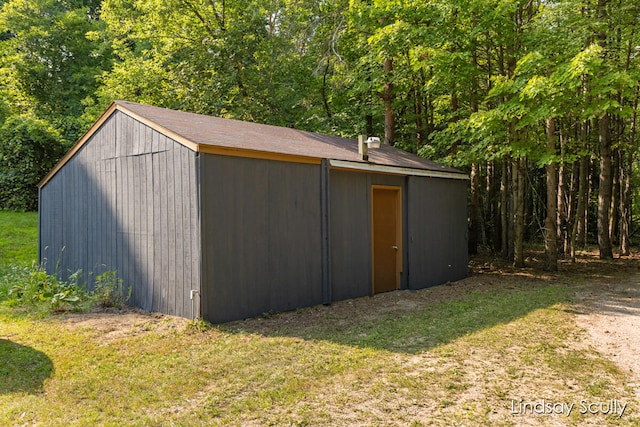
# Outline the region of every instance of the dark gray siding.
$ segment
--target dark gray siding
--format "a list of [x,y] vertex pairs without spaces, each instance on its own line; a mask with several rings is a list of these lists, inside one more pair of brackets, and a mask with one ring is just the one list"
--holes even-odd
[[201,188],[203,248],[203,318],[213,322],[220,322],[258,315],[265,312],[287,310],[322,303],[322,282],[321,177],[321,166],[276,161],[218,156],[204,153],[201,158]]
[[408,180],[408,210],[409,288],[418,289],[457,280],[466,277],[468,270],[467,222],[467,211],[466,196],[468,181],[410,176]]
[[[371,190],[371,185],[385,185],[402,187],[404,200],[405,177],[336,170],[330,170],[330,243],[332,300],[336,301],[356,297],[371,295],[372,291]],[[402,288],[405,280],[403,272],[402,279]]]
[[40,212],[40,255],[49,272],[56,272],[65,280],[71,272],[82,269],[90,287],[95,276],[109,270],[114,270],[132,290],[132,304],[150,310],[191,317],[190,290],[199,288],[200,277],[198,195],[195,153],[143,124],[120,112],[115,112],[63,168],[41,189]]

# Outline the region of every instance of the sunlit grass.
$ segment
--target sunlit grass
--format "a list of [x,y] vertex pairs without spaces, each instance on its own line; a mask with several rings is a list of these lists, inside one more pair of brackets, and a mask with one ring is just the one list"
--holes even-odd
[[[252,327],[252,321],[219,326],[163,329],[151,326],[114,340],[106,340],[99,332],[90,328],[72,328],[57,317],[41,320],[0,307],[0,337],[8,337],[9,350],[18,348],[46,356],[52,367],[46,378],[38,378],[25,388],[0,390],[0,424],[77,425],[304,425],[483,425],[488,424],[517,425],[519,420],[507,412],[511,400],[555,399],[565,401],[620,399],[636,403],[626,377],[616,366],[590,349],[579,346],[582,334],[570,316],[567,287],[542,286],[532,289],[520,287],[509,292],[475,292],[423,309],[391,313],[364,326],[362,317],[342,318],[340,328],[328,321],[296,329],[295,325],[283,328],[283,316],[305,316],[305,310],[274,316],[265,322],[279,327],[277,333],[269,334]],[[632,425],[638,422],[637,413],[630,412],[622,419],[588,419],[577,413],[567,422],[579,425],[596,421],[602,425]],[[10,384],[18,374],[12,370],[0,383]]]
[[18,212],[4,211],[0,210],[0,273],[10,265],[30,266],[37,259],[37,222],[38,220],[36,212]]
[[[213,327],[201,321],[183,323],[169,317],[146,321],[110,339],[107,329],[73,326],[61,316],[44,317],[24,307],[0,307],[0,425],[96,426],[325,425],[445,426],[456,425],[639,425],[638,404],[629,376],[584,343],[584,332],[577,327],[571,304],[574,292],[584,287],[588,278],[577,273],[558,280],[519,281],[515,276],[504,275],[510,286],[452,293],[446,298],[431,303],[429,290],[398,295],[411,303],[409,309],[390,304],[383,310],[350,310],[363,301],[384,303],[384,299],[356,300],[318,309],[312,308]],[[543,399],[566,402],[621,400],[630,405],[624,417],[586,416],[575,411],[570,417],[526,417],[510,414],[511,401],[537,401]],[[28,266],[35,256],[35,215],[0,212],[1,249],[15,266]]]

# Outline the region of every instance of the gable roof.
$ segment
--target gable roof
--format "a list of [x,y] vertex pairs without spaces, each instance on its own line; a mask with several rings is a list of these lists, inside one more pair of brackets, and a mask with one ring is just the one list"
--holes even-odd
[[105,121],[117,111],[128,115],[196,152],[244,157],[261,158],[318,164],[324,159],[328,159],[332,167],[351,169],[376,171],[386,173],[411,174],[466,179],[467,175],[456,169],[447,167],[385,144],[381,144],[380,148],[369,150],[368,161],[364,161],[358,151],[357,140],[343,138],[288,128],[209,116],[173,110],[125,101],[114,101],[90,129],[69,151],[39,184],[39,188],[44,186],[100,128]]

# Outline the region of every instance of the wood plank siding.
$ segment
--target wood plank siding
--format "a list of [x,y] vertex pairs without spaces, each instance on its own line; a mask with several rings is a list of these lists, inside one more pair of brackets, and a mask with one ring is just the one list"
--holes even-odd
[[408,288],[419,289],[462,279],[468,275],[468,240],[466,194],[468,185],[467,181],[408,176],[408,245],[409,255]]
[[201,154],[201,165],[203,280],[203,316],[210,321],[219,322],[258,315],[266,312],[290,310],[323,302],[323,251],[321,210],[321,167],[317,165]]
[[190,290],[200,290],[200,275],[197,154],[120,111],[116,111],[42,188],[40,204],[40,254],[48,272],[55,272],[65,281],[74,270],[82,269],[88,286],[92,287],[94,278],[105,271],[114,270],[132,290],[132,303],[145,309],[188,317],[192,316]]
[[[399,176],[337,170],[331,170],[330,185],[330,232],[331,280],[332,300],[337,301],[372,294],[372,259],[371,220],[371,185],[399,186],[404,191],[405,177]],[[405,279],[403,274],[400,288],[404,287]]]
[[[393,257],[395,283],[378,291],[398,288],[403,289],[418,289],[464,278],[467,273],[467,175],[387,145],[371,151],[366,162],[359,153],[356,141],[291,129],[192,114],[116,100],[39,184],[39,257],[49,273],[57,273],[63,281],[80,268],[90,289],[97,275],[113,269],[132,290],[131,304],[145,309],[189,318],[200,317],[215,323],[373,294],[373,224],[380,224],[380,216],[372,216],[374,189],[392,191],[393,198],[376,204],[379,212],[393,213],[394,231],[390,247],[397,251],[376,258]],[[388,212],[388,203],[396,205]]]

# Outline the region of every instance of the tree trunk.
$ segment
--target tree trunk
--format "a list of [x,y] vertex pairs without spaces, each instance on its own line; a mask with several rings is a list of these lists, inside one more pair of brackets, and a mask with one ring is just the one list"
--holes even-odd
[[384,92],[382,96],[384,103],[384,134],[385,132],[384,139],[385,144],[394,145],[395,141],[395,123],[393,111],[394,87],[391,79],[393,70],[393,60],[390,58],[386,58],[384,62],[385,81],[384,86]]
[[478,254],[479,223],[479,200],[480,180],[480,176],[478,163],[473,163],[471,170],[471,203],[470,210],[469,233],[468,249],[470,254]]
[[619,180],[620,184],[620,225],[620,255],[627,256],[631,255],[630,230],[631,204],[632,200],[631,181],[631,174],[633,163],[633,154],[620,150],[620,164],[619,168],[620,176]]
[[620,210],[621,214],[620,243],[621,255],[628,256],[631,254],[630,230],[632,222],[632,191],[631,184],[632,180],[633,162],[635,151],[635,142],[638,101],[640,86],[636,86],[633,104],[633,111],[629,126],[629,148],[627,152],[626,161],[621,161],[621,171],[625,175],[620,180],[622,189]]
[[514,188],[514,245],[514,267],[519,268],[525,267],[524,256],[524,177],[526,161],[525,158],[519,158],[514,161],[513,167],[514,183],[516,188]]
[[[587,214],[589,183],[588,185],[589,164],[589,160],[587,156],[582,156],[579,161],[579,175],[577,201],[576,217],[576,237],[577,245],[582,248],[586,247],[587,239]],[[582,122],[580,129],[580,137],[583,150],[585,150],[587,146],[587,122]]]
[[496,165],[494,160],[487,163],[486,186],[487,201],[486,204],[487,208],[485,216],[485,226],[488,228],[490,244],[493,252],[496,253],[501,250],[500,241],[499,200],[497,200],[497,196],[499,189],[496,177]]
[[510,210],[508,193],[509,181],[509,162],[508,157],[504,156],[502,160],[502,171],[500,185],[500,210],[501,232],[501,242],[502,258],[509,261],[509,246],[508,242],[510,241],[509,228],[509,217]]
[[414,98],[414,105],[415,123],[416,131],[417,149],[423,146],[426,137],[423,114],[423,102],[422,95],[420,87],[424,83],[420,79],[420,85],[415,85],[413,94]]
[[[373,116],[371,112],[373,107],[373,97],[370,91],[367,97],[367,110],[365,114],[365,135],[370,136],[374,134],[373,123]],[[371,85],[371,76],[369,73],[366,77],[366,81],[369,86]]]
[[609,212],[609,235],[612,246],[616,244],[617,240],[618,216],[618,207],[620,190],[619,175],[620,172],[618,159],[619,155],[619,150],[615,149],[612,154],[612,165],[611,169],[612,181],[612,189],[611,202]]
[[558,244],[560,245],[559,252],[563,259],[569,254],[570,250],[568,242],[570,230],[569,225],[569,218],[571,211],[571,190],[569,187],[569,169],[566,160],[566,148],[565,139],[561,128],[559,136],[559,143],[562,162],[558,168],[558,178],[557,182],[558,186],[557,197],[557,231]]
[[331,65],[330,57],[327,57],[325,68],[323,74],[323,80],[321,88],[321,94],[326,115],[328,119],[332,118],[331,108],[330,110],[329,101],[327,95],[327,78]]
[[365,115],[365,134],[368,135],[373,135],[374,130],[373,129],[373,115],[369,113]]
[[599,188],[598,197],[597,229],[599,252],[600,259],[609,259],[613,258],[613,253],[609,230],[609,212],[611,204],[612,192],[611,153],[611,145],[609,127],[609,117],[606,112],[598,121],[599,136],[600,158]]
[[[564,242],[564,234],[566,231],[566,214],[567,210],[566,201],[566,173],[564,165],[562,164],[557,169],[558,174],[556,182],[557,184],[557,191],[555,194],[557,202],[556,203],[556,228],[555,228],[557,240],[559,242]],[[559,250],[563,258],[566,253],[566,249],[564,246]]]
[[[479,197],[480,189],[480,168],[478,162],[473,162],[471,169],[471,199],[469,241],[469,254],[478,254],[478,245],[480,230],[480,201]],[[476,99],[477,85],[473,83],[473,90],[471,96],[471,112],[478,112],[478,104]],[[457,118],[458,103],[458,99],[454,88],[452,92],[452,110]],[[477,67],[476,57],[474,49],[473,54],[473,62],[475,67]],[[460,141],[456,141],[453,145],[457,146]]]
[[[556,232],[557,200],[558,200],[556,192],[557,187],[556,166],[556,162],[550,162],[546,167],[546,178],[547,200],[544,234],[545,252],[544,271],[558,271],[558,266],[557,234]],[[551,150],[555,151],[556,147],[554,135],[555,131],[555,119],[548,119],[546,123],[547,147]]]
[[579,166],[577,162],[568,163],[566,152],[566,136],[561,126],[559,133],[559,138],[562,154],[562,161],[564,165],[564,217],[562,237],[563,258],[570,257],[573,263],[575,259],[574,240],[573,234],[574,230],[576,203],[577,177],[579,170]]
[[[578,188],[577,226],[577,240],[578,244],[581,248],[585,248],[587,243],[587,230],[588,216],[587,212],[588,208],[589,184],[588,176],[589,170],[589,159],[584,153],[580,159],[580,174]],[[580,146],[585,153],[588,147],[588,142],[587,138],[589,129],[589,123],[586,119],[580,122],[579,134]],[[581,94],[584,99],[588,92],[587,75],[582,76]]]
[[564,244],[567,249],[568,254],[572,263],[575,263],[575,248],[577,209],[577,200],[578,196],[577,194],[580,166],[580,161],[574,161],[571,170],[571,179],[569,189],[568,209],[566,226],[567,230],[565,234],[565,240]]

